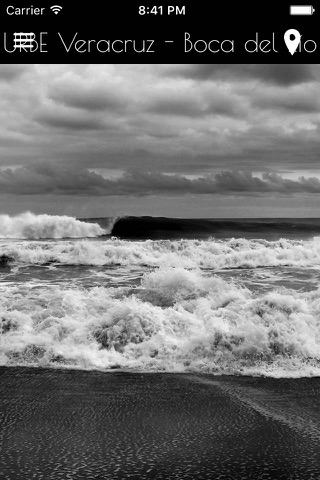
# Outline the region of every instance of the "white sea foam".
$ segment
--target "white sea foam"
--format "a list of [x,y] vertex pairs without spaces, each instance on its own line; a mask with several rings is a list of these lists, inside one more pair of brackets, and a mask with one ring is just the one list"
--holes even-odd
[[245,288],[233,283],[227,283],[217,276],[207,277],[198,270],[186,270],[182,268],[163,267],[144,276],[141,287],[136,289],[95,287],[91,289],[52,287],[2,286],[0,293],[0,319],[2,332],[0,336],[0,361],[2,365],[33,365],[96,369],[129,368],[144,371],[190,371],[241,374],[260,374],[274,376],[291,376],[320,375],[320,289],[306,294],[289,290],[275,291],[257,296]]
[[30,212],[26,212],[19,215],[11,217],[8,215],[0,215],[0,238],[4,239],[8,238],[15,239],[30,239],[67,238],[96,237],[108,233],[97,224],[84,222],[68,216],[46,215],[36,215]]
[[[235,239],[224,241],[212,240],[186,240],[174,241],[166,240],[135,242],[116,239],[100,240],[87,240],[48,242],[0,242],[0,254],[20,263],[42,264],[49,262],[55,262],[70,265],[147,265],[152,267],[169,266],[173,267],[222,269],[282,266],[320,267],[320,237],[316,237],[311,240],[301,241],[283,239],[278,241]],[[84,229],[88,228],[88,234],[99,233],[100,226],[88,224],[83,224]]]

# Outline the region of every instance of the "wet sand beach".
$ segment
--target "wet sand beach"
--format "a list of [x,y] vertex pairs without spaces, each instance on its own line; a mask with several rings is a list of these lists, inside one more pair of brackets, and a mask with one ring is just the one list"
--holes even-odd
[[1,417],[0,456],[0,478],[9,480],[36,479],[231,479],[316,479],[320,477],[320,379],[280,379],[201,375],[78,371],[12,367],[0,367],[0,413]]

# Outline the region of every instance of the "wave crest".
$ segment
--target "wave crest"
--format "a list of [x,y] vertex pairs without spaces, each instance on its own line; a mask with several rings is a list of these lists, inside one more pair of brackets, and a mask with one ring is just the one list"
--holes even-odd
[[11,217],[8,215],[0,215],[0,238],[5,239],[9,238],[14,239],[46,239],[94,237],[109,233],[97,224],[84,222],[68,216],[46,215],[48,214],[36,215],[30,212],[26,212],[19,215]]

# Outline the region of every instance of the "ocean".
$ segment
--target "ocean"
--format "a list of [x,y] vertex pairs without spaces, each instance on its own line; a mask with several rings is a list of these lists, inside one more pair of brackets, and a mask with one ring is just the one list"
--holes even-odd
[[320,376],[320,219],[187,219],[136,217],[81,219],[63,216],[36,215],[29,212],[14,217],[0,215],[0,307],[1,329],[0,365],[7,367],[26,367],[111,371],[182,373],[289,378]]

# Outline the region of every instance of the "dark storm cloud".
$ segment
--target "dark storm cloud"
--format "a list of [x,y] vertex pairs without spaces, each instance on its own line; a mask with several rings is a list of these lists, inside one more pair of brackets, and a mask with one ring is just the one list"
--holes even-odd
[[122,189],[124,194],[131,193],[139,193],[133,189],[139,189],[140,194],[168,193],[185,194],[221,194],[225,195],[236,193],[244,195],[249,194],[281,193],[282,194],[305,193],[320,193],[320,181],[316,178],[306,178],[302,177],[295,181],[283,177],[275,173],[263,173],[262,178],[254,177],[251,172],[228,171],[222,171],[221,173],[208,175],[191,179],[181,175],[167,175],[159,173],[136,172],[123,175],[117,182],[120,192]]
[[242,64],[211,64],[200,65],[178,65],[165,70],[165,75],[182,77],[197,80],[210,80],[219,79],[231,81],[237,80],[258,80],[282,86],[287,86],[312,81],[314,78],[311,65],[291,64],[285,64],[274,65],[268,64],[264,65]]
[[256,98],[252,100],[252,105],[259,108],[272,110],[273,109],[289,113],[315,113],[320,112],[320,105],[317,97],[313,91],[301,92],[297,93],[288,91],[281,92],[262,92]]
[[201,113],[201,109],[197,102],[191,101],[187,102],[183,100],[172,98],[174,99],[166,99],[155,102],[148,107],[148,111],[158,114],[163,115],[172,115],[193,117],[197,117]]
[[[236,170],[259,173],[255,180],[240,177],[245,184],[244,192],[256,192],[271,191],[271,180],[261,179],[261,172],[268,169],[297,179],[299,170],[306,178],[318,174],[320,162],[319,109],[320,68],[316,65],[59,65],[38,65],[24,67],[8,66],[1,75],[8,80],[0,82],[0,167],[31,165],[39,161],[49,170],[52,162],[61,162],[59,169],[64,168],[64,176],[70,176],[69,187],[56,176],[55,167],[47,175],[37,167],[33,172],[21,171],[18,192],[26,178],[26,190],[30,193],[44,185],[43,191],[89,191],[96,195],[106,192],[144,194],[148,191],[173,192],[221,192],[222,178],[213,176],[224,170]],[[89,178],[86,186],[78,176],[85,179],[90,169],[105,176],[113,170],[118,174],[128,171],[150,172],[146,175],[130,173],[112,182],[97,174]],[[291,191],[288,183],[277,183],[277,191]],[[232,174],[233,182],[227,183],[224,188],[235,192],[236,177]],[[18,172],[16,168],[8,185],[16,185]],[[301,182],[293,186],[298,192]]]
[[52,127],[60,129],[69,130],[100,130],[104,128],[103,122],[98,118],[89,118],[85,116],[80,116],[72,112],[52,112],[48,111],[38,115],[35,119],[38,123]]
[[14,80],[18,78],[24,73],[31,68],[27,65],[17,65],[3,64],[1,65],[0,66],[0,81],[10,81]]
[[156,194],[160,195],[209,194],[231,195],[229,194],[258,195],[277,193],[287,195],[299,193],[320,194],[320,180],[316,178],[309,178],[301,177],[297,180],[291,180],[271,172],[264,173],[260,179],[249,172],[229,171],[223,171],[217,174],[211,174],[199,177],[191,178],[181,175],[170,175],[154,172],[126,172],[121,177],[113,179],[107,179],[96,173],[62,164],[38,164],[27,167],[18,168],[14,170],[8,169],[0,171],[0,187],[1,193],[39,194],[43,193],[50,194],[78,195],[85,194],[94,196],[121,195],[145,195]]
[[99,193],[105,186],[105,181],[101,176],[87,170],[75,167],[71,167],[61,164],[37,164],[14,169],[16,170],[7,169],[0,171],[0,189],[2,193],[14,193],[29,194],[44,193],[67,194],[86,193],[88,192],[99,195]]
[[240,109],[231,99],[219,98],[212,100],[208,99],[206,103],[192,99],[163,98],[154,102],[148,107],[148,111],[151,112],[162,115],[171,115],[191,117],[199,117],[209,115],[237,116],[240,115]]
[[106,88],[100,87],[91,87],[79,86],[75,89],[73,85],[55,85],[49,93],[49,97],[56,102],[71,107],[93,111],[99,111],[108,110],[115,111],[123,109],[126,104],[125,99],[111,91],[107,91]]

